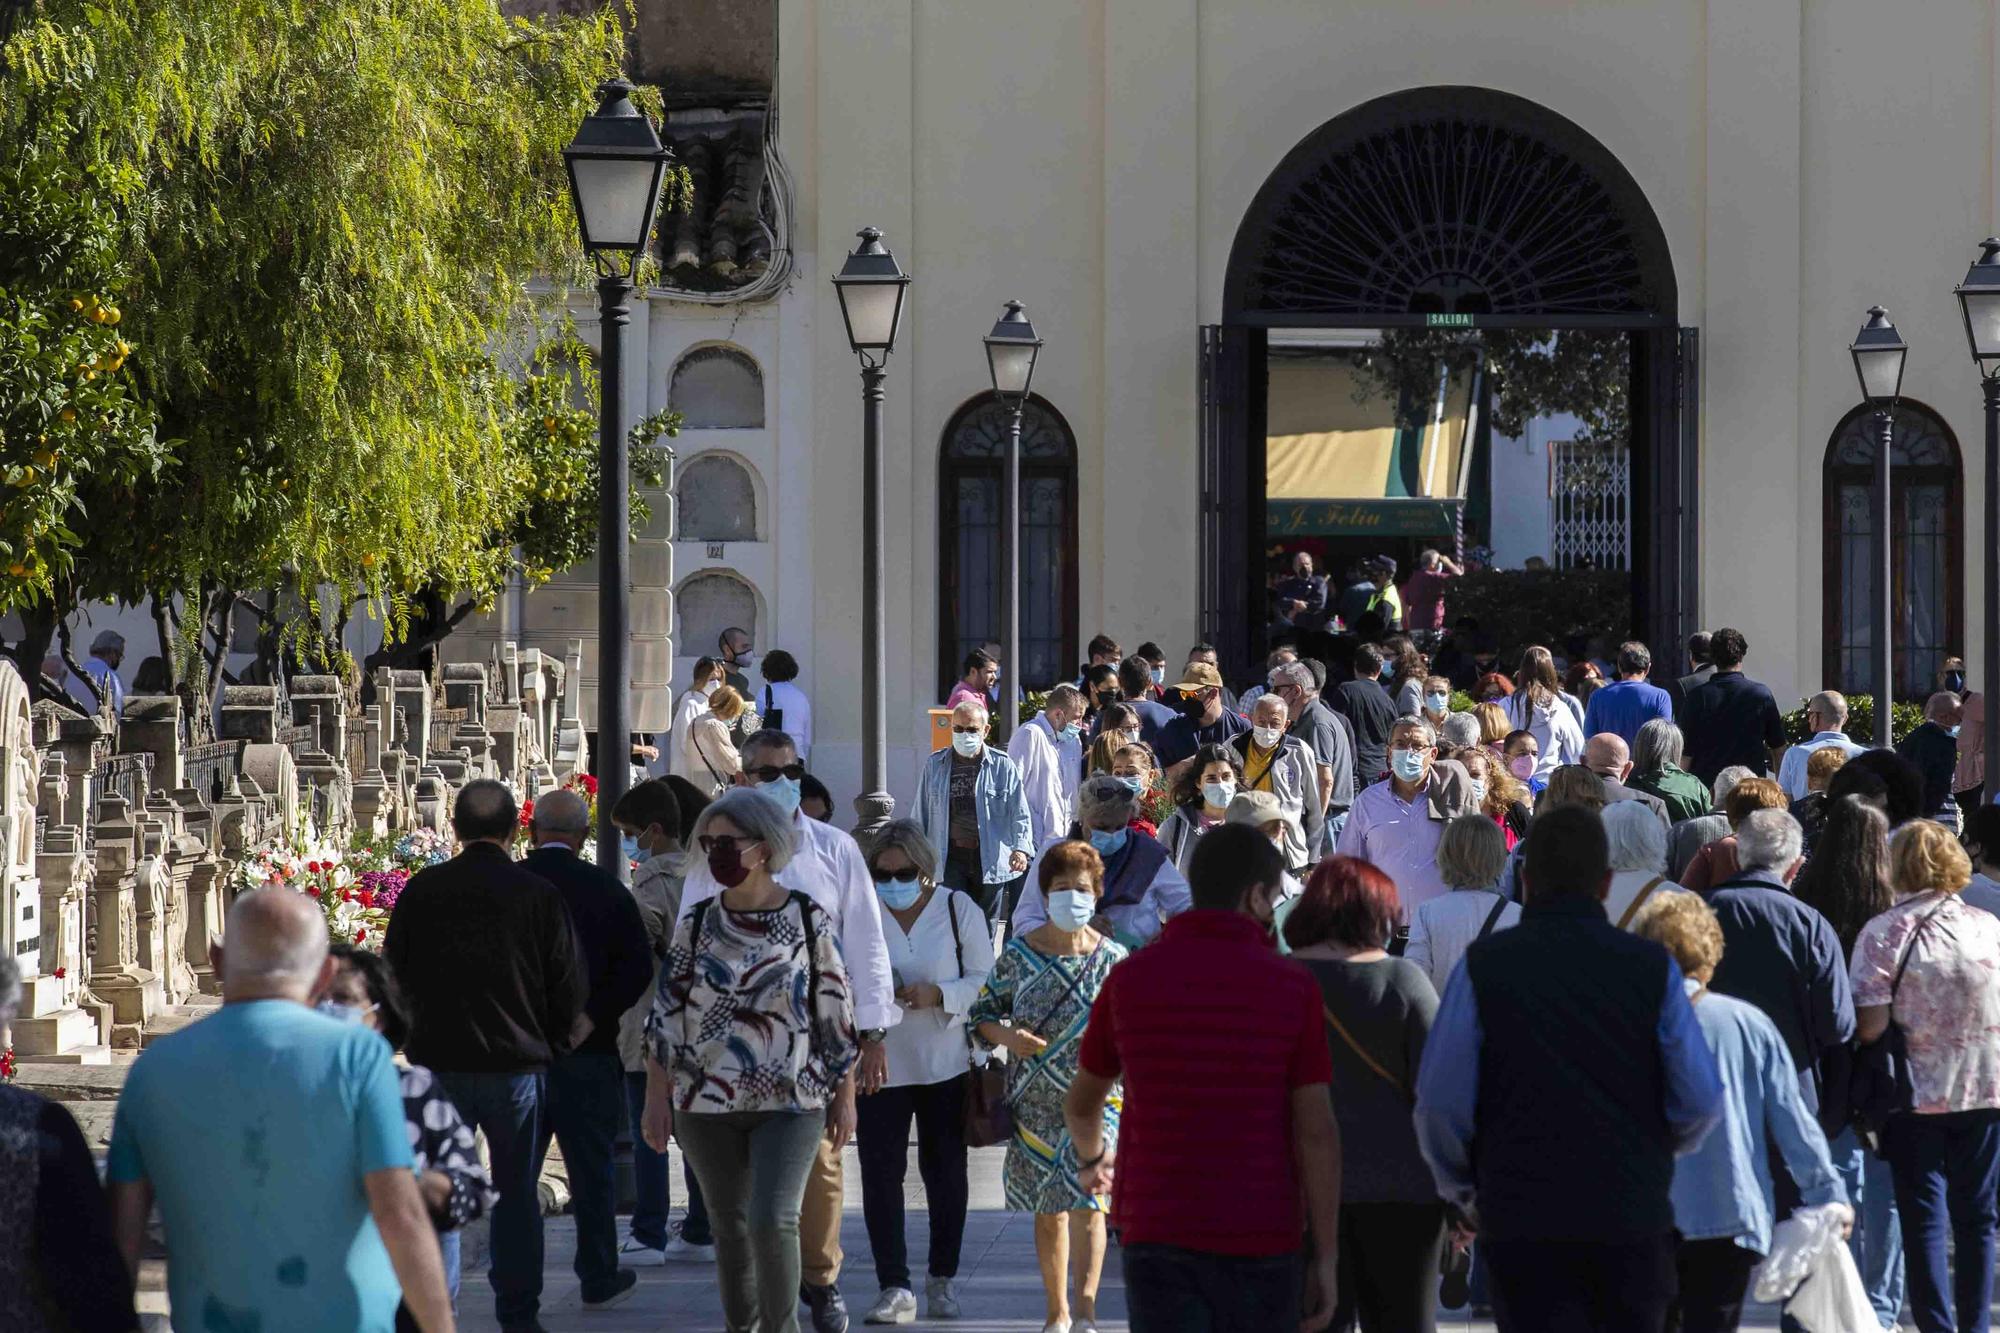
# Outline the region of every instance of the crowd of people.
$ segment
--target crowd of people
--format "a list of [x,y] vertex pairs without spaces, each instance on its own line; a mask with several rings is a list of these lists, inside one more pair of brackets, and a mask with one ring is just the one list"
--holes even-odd
[[[633,870],[629,887],[581,857],[591,811],[575,792],[543,793],[520,856],[515,796],[499,782],[468,783],[452,812],[458,855],[413,877],[396,902],[381,955],[330,946],[319,906],[288,888],[239,895],[218,958],[223,1010],[147,1049],[126,1082],[101,1195],[73,1123],[27,1094],[0,1088],[0,1214],[37,1220],[0,1233],[0,1259],[33,1276],[0,1292],[4,1326],[132,1329],[133,1279],[158,1207],[176,1319],[189,1328],[452,1328],[459,1293],[458,1228],[490,1214],[489,1286],[504,1329],[541,1327],[544,1162],[553,1141],[567,1169],[584,1307],[628,1299],[641,1264],[712,1263],[728,1329],[842,1333],[842,1148],[854,1140],[876,1294],[859,1316],[868,1325],[975,1316],[958,1288],[971,1148],[1003,1145],[1006,1206],[1031,1216],[1049,1333],[1096,1333],[1101,1272],[1115,1236],[1134,1330],[1433,1329],[1440,1309],[1489,1307],[1503,1330],[1732,1330],[1777,1223],[1800,1210],[1839,1209],[1876,1319],[1933,1333],[1986,1327],[2000,1200],[2000,814],[1957,725],[1968,700],[1943,689],[1896,752],[1851,740],[1838,692],[1809,701],[1810,740],[1788,747],[1775,700],[1744,672],[1745,636],[1726,628],[1692,642],[1689,674],[1665,679],[1637,642],[1591,671],[1531,644],[1509,674],[1450,634],[1350,642],[1336,664],[1282,644],[1239,694],[1203,643],[1173,672],[1152,643],[1129,655],[1100,635],[1077,681],[1054,686],[1002,748],[992,735],[995,655],[975,651],[950,701],[951,741],[925,762],[902,819],[844,832],[809,768],[794,663],[775,652],[753,691],[748,636],[728,636],[683,699],[665,776],[638,783],[611,812]],[[921,1298],[904,1232],[911,1140],[929,1216]],[[612,1161],[621,1130],[632,1137],[635,1205],[621,1236]],[[0,1020],[20,988],[0,959]],[[668,1148],[684,1158],[677,1222]]]

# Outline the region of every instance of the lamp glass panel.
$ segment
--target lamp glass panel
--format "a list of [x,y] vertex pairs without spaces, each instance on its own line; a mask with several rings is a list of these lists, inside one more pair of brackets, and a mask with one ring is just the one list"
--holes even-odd
[[1973,354],[1980,359],[2000,358],[2000,288],[1989,292],[1966,293],[1961,296],[1973,345]]
[[892,346],[896,332],[902,292],[901,284],[893,282],[851,282],[840,284],[838,292],[848,323],[851,341],[856,347],[885,349]]
[[1856,352],[1854,357],[1865,397],[1872,401],[1893,399],[1898,394],[1905,352],[1902,348],[1889,350]]
[[582,214],[581,225],[588,247],[595,249],[637,250],[645,243],[645,226],[657,180],[657,164],[649,159],[628,159],[577,157],[569,161]]
[[994,387],[998,393],[1018,396],[1026,393],[1032,373],[1037,349],[1031,343],[1012,343],[1005,341],[990,341],[987,345],[988,355]]

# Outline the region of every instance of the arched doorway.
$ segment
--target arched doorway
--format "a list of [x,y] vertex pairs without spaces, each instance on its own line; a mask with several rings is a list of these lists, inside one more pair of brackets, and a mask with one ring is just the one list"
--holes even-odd
[[[1642,190],[1611,153],[1580,127],[1533,101],[1484,88],[1432,86],[1379,97],[1327,122],[1290,150],[1248,205],[1233,244],[1225,281],[1223,323],[1203,330],[1202,628],[1242,670],[1256,649],[1262,622],[1268,505],[1266,454],[1272,348],[1355,330],[1591,330],[1629,338],[1628,512],[1634,629],[1652,641],[1663,662],[1676,659],[1672,645],[1691,630],[1695,598],[1696,334],[1678,326],[1677,286],[1666,238]],[[1465,519],[1465,498],[1441,484],[1415,493],[1398,482],[1414,470],[1390,458],[1386,489],[1368,506],[1294,511],[1288,524],[1344,524],[1444,545]],[[1474,428],[1468,414],[1451,462],[1472,473]],[[1465,400],[1477,405],[1481,388],[1469,383]]]
[[[1960,450],[1949,426],[1927,406],[1906,400],[1896,406],[1891,451],[1891,513],[1893,694],[1898,698],[1920,702],[1932,691],[1945,658],[1963,651],[1963,477]],[[1830,687],[1855,694],[1872,692],[1872,497],[1877,441],[1874,410],[1863,404],[1849,413],[1834,431],[1823,459],[1823,678]]]
[[[943,697],[969,651],[999,636],[1001,589],[1001,494],[1009,414],[992,395],[981,395],[955,412],[943,433],[939,487],[939,681]],[[1071,677],[1077,662],[1077,456],[1074,435],[1060,414],[1043,399],[1032,396],[1024,408],[1020,456],[1021,680],[1034,689]]]

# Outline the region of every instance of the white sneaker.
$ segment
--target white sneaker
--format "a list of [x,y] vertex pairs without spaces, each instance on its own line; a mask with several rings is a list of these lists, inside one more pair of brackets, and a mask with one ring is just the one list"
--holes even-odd
[[1070,1333],[1071,1325],[1069,1319],[1058,1319],[1049,1321],[1044,1325],[1042,1333]]
[[716,1249],[714,1244],[696,1244],[686,1241],[678,1228],[671,1229],[663,1254],[662,1263],[716,1263]]
[[621,1266],[632,1267],[662,1266],[667,1260],[663,1249],[649,1245],[628,1233],[618,1252],[618,1261]]
[[905,1288],[891,1287],[882,1290],[875,1304],[864,1316],[864,1324],[875,1325],[899,1325],[913,1323],[917,1314],[917,1304],[913,1292]]

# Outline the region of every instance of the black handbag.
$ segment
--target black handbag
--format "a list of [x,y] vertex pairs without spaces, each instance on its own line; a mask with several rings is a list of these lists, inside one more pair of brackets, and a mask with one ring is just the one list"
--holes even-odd
[[1905,945],[1891,986],[1888,1027],[1875,1042],[1856,1048],[1849,1090],[1850,1113],[1857,1127],[1867,1135],[1878,1137],[1892,1116],[1911,1111],[1915,1103],[1914,1082],[1908,1058],[1906,1037],[1893,1015],[1894,1000],[1918,939],[1945,902],[1941,902],[1920,922]]

